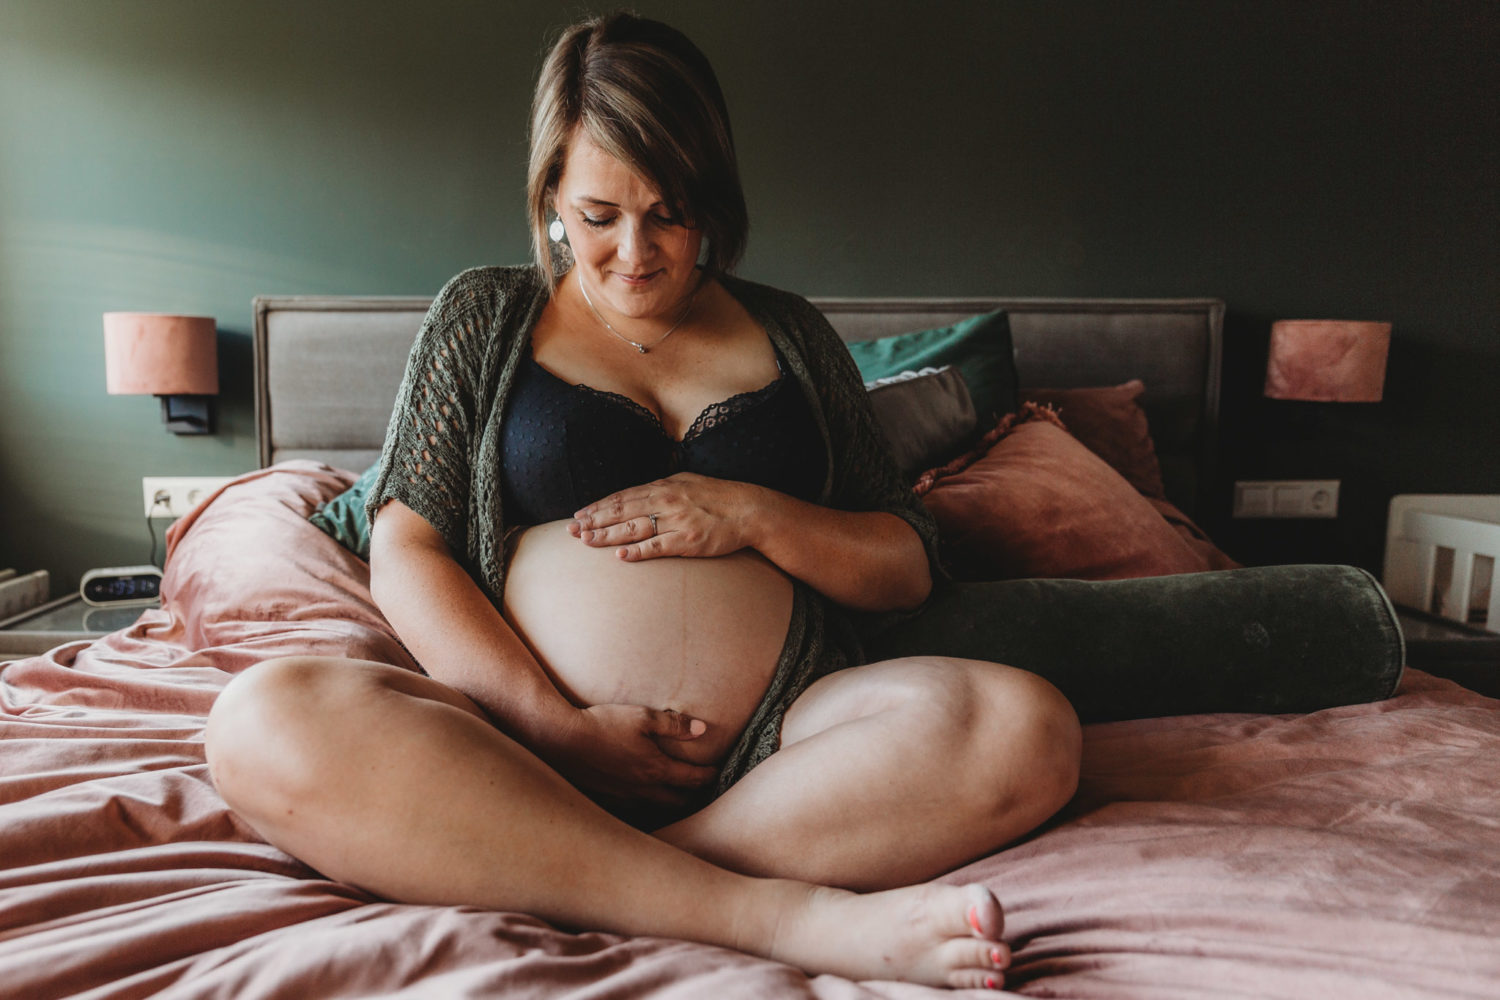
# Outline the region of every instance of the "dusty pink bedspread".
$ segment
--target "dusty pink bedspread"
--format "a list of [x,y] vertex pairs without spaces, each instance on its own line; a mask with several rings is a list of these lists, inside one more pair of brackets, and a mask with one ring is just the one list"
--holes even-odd
[[[316,503],[339,492],[352,477],[311,463],[292,463],[244,477],[172,530],[165,608],[92,645],[75,644],[0,669],[0,997],[319,997],[343,996],[832,997],[939,995],[922,987],[818,977],[729,951],[677,941],[566,933],[521,914],[385,903],[320,876],[257,838],[231,815],[209,781],[202,750],[203,722],[216,693],[232,674],[268,656],[305,651],[410,663],[368,598],[366,568],[303,520]],[[1100,725],[1087,730],[1084,787],[1060,819],[1027,841],[953,873],[947,881],[985,881],[1004,902],[1017,959],[1007,987],[1024,995],[1086,998],[1500,996],[1500,703],[1412,671],[1396,699],[1298,717],[1202,716]]]

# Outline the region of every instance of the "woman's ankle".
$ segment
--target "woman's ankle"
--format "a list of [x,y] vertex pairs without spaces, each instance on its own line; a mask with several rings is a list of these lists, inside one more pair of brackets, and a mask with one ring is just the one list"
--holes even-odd
[[828,917],[830,907],[843,897],[855,897],[850,892],[787,879],[756,879],[748,898],[737,907],[731,925],[732,940],[731,947],[813,971],[826,971],[809,967],[809,942],[819,936],[817,930]]

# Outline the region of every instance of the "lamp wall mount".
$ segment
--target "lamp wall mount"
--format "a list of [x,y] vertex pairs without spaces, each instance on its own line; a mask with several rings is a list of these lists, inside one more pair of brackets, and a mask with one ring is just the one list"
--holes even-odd
[[160,395],[163,424],[167,430],[178,435],[200,435],[213,433],[213,397],[208,395]]

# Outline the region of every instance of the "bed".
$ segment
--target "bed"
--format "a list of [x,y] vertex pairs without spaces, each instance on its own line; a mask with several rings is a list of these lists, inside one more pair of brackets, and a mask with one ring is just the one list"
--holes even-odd
[[[95,643],[76,643],[0,667],[0,994],[20,998],[440,996],[737,997],[924,997],[938,992],[907,984],[812,977],[780,964],[693,943],[557,929],[524,914],[388,903],[328,880],[257,838],[216,795],[203,760],[203,723],[218,690],[236,673],[268,657],[312,651],[414,666],[369,599],[367,566],[306,520],[375,458],[424,299],[268,298],[255,301],[256,402],[261,464],[208,498],[169,530],[163,607]],[[1500,703],[1413,669],[1390,700],[1299,715],[1197,715],[1088,725],[1080,792],[1058,817],[1022,841],[942,878],[987,883],[1003,902],[1015,958],[1005,989],[1021,995],[1056,997],[1496,997],[1500,986]],[[1185,513],[1201,510],[1216,444],[1222,303],[1212,300],[964,300],[819,300],[841,335],[854,342],[1004,307],[1010,315],[1020,379],[1028,386],[1098,387],[1140,378],[1168,497]]]

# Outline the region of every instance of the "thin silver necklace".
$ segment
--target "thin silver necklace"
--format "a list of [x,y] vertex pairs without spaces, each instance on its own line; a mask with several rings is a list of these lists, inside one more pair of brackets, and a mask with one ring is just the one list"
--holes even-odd
[[650,349],[658,346],[684,322],[692,308],[701,283],[694,290],[677,321],[655,341],[648,345],[625,336],[613,327],[599,312],[592,302],[585,288],[580,272],[578,276],[578,283],[582,294],[590,309],[603,326],[616,337],[632,346],[641,354],[648,354]]

